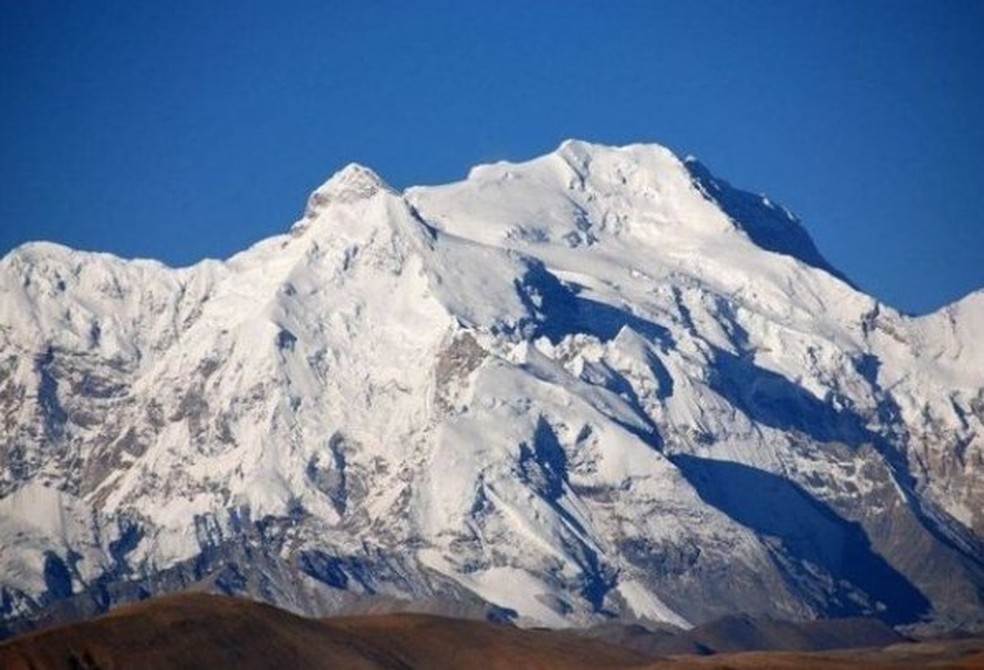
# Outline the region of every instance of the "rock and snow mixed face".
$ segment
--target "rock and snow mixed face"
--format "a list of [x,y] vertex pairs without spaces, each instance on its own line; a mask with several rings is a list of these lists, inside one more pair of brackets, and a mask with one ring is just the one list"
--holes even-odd
[[312,195],[303,219],[285,235],[266,240],[231,258],[178,269],[36,242],[14,250],[0,262],[0,577],[3,616],[10,620],[67,603],[83,614],[156,591],[197,585],[261,598],[314,614],[340,608],[350,594],[483,602],[524,624],[580,625],[611,616],[685,624],[736,611],[798,617],[872,613],[897,624],[932,617],[952,622],[975,620],[984,612],[984,429],[984,292],[927,317],[907,318],[852,287],[827,264],[793,216],[764,198],[744,193],[658,146],[607,147],[567,141],[555,152],[525,163],[477,166],[463,182],[396,193],[368,169],[350,164]]

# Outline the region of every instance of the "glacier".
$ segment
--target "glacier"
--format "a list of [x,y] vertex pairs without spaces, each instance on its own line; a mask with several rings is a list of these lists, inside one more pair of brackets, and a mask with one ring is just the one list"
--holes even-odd
[[522,625],[585,626],[611,618],[688,626],[736,612],[796,619],[864,615],[898,624],[971,625],[984,616],[984,290],[930,315],[909,317],[863,293],[824,259],[799,221],[781,206],[715,178],[705,166],[654,144],[610,147],[573,140],[532,161],[477,166],[461,182],[396,191],[365,166],[348,165],[312,194],[300,222],[232,257],[178,269],[40,242],[21,245],[0,262],[0,615],[11,632],[38,620],[83,617],[152,594],[188,588],[244,595],[312,615],[342,611],[360,599],[457,602]]

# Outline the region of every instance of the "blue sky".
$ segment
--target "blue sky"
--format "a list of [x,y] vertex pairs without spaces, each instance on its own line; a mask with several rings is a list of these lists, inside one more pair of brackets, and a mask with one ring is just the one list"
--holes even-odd
[[175,266],[228,255],[259,239],[286,230],[299,215],[309,191],[350,160],[369,165],[396,187],[459,180],[473,163],[524,159],[549,151],[567,137],[616,144],[651,140],[700,157],[717,175],[744,189],[767,193],[799,215],[826,257],[868,292],[905,311],[926,312],[984,285],[984,1],[873,2],[826,0],[663,2],[584,1],[314,2],[92,2],[0,0],[0,254],[27,240],[49,239],[80,248],[160,259]]

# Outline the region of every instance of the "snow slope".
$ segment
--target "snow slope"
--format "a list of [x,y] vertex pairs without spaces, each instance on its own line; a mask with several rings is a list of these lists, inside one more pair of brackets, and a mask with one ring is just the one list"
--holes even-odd
[[554,152],[525,163],[478,166],[460,183],[395,192],[367,168],[350,164],[312,194],[301,222],[229,259],[178,269],[34,242],[0,260],[0,585],[3,616],[10,621],[68,605],[85,614],[148,593],[195,586],[256,597],[312,614],[337,610],[352,593],[406,599],[478,600],[520,623],[570,627],[613,617],[688,624],[735,612],[791,617],[875,614],[894,624],[932,618],[952,625],[980,619],[984,581],[984,389],[984,292],[931,315],[910,319],[857,290],[828,265],[794,217],[765,198],[736,190],[699,165],[652,144],[615,148],[568,140]]

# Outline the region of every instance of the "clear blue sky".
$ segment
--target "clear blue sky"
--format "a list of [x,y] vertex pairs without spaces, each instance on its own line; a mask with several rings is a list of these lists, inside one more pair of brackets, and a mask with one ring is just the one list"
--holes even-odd
[[505,1],[200,2],[0,0],[0,254],[26,240],[39,239],[184,265],[206,256],[225,257],[256,240],[285,230],[299,216],[308,192],[348,161],[366,163],[396,187],[457,180],[476,162],[523,159],[551,150],[567,136],[612,144],[652,140],[700,157],[716,174],[747,190],[766,192],[799,215],[828,259],[872,294],[901,309],[924,313],[984,285],[984,1],[876,2],[825,0],[662,2]]

